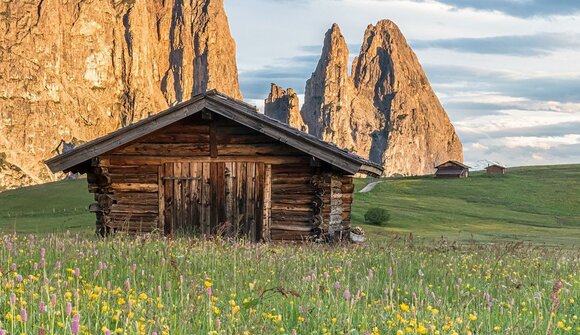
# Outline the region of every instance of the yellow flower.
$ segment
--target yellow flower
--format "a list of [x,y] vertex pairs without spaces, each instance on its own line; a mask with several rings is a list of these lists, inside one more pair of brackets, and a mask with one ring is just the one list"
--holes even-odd
[[298,316],[297,320],[300,322],[304,322],[305,321],[304,317],[300,316]]
[[404,312],[406,312],[410,310],[410,306],[404,303],[401,303],[400,305],[400,309]]
[[477,316],[474,314],[470,314],[469,317],[471,321],[475,321],[477,320]]
[[204,285],[207,289],[208,288],[212,287],[212,283],[210,281],[206,280],[204,281]]

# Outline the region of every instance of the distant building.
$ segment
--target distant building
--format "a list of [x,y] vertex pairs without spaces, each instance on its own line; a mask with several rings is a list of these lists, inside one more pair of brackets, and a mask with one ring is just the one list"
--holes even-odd
[[507,167],[498,164],[495,164],[491,165],[486,168],[487,174],[505,174],[507,171]]
[[450,160],[436,167],[437,171],[436,170],[435,176],[439,178],[467,178],[469,175],[469,171],[470,167],[458,161]]

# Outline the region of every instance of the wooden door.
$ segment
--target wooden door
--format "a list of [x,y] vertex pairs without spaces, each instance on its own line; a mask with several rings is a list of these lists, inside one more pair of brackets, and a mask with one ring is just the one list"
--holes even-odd
[[172,162],[163,164],[161,171],[161,182],[164,196],[160,198],[162,211],[164,232],[169,235],[179,232],[189,233],[194,232],[202,235],[243,236],[255,241],[262,239],[262,229],[264,214],[264,196],[266,169],[265,163],[243,162]]

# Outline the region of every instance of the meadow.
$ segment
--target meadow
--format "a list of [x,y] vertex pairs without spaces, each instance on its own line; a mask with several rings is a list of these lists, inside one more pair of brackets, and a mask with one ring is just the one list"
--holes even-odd
[[[93,237],[94,216],[86,211],[86,205],[92,202],[92,196],[86,192],[86,180],[65,181],[0,193],[0,335],[137,334],[151,335],[172,334],[393,334],[484,335],[499,334],[528,335],[580,334],[580,210],[580,166],[516,168],[509,175],[491,177],[479,172],[465,180],[439,180],[427,177],[386,180],[369,193],[356,193],[352,221],[365,229],[368,242],[362,245],[284,244],[253,244],[240,240],[201,240],[187,235],[171,240],[156,236],[117,236],[105,239]],[[387,209],[392,215],[387,227],[365,226],[363,217],[366,210],[375,207]],[[356,185],[359,190],[373,180],[357,179]]]
[[171,241],[155,237],[117,237],[113,239],[98,240],[73,234],[36,236],[14,234],[1,236],[0,257],[0,334],[397,334],[518,334],[580,334],[580,253],[576,250],[539,247],[518,243],[497,245],[434,243],[430,246],[416,245],[411,241],[385,240],[358,246],[292,245],[270,245],[221,240],[205,241],[184,237]]

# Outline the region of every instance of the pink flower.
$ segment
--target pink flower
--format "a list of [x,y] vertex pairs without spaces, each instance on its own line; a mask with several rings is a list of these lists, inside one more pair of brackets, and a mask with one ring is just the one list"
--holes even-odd
[[20,314],[22,322],[27,322],[28,320],[28,316],[27,312],[25,308],[22,308],[20,312]]
[[70,316],[72,312],[72,304],[69,302],[66,303],[65,311],[68,317],[69,316]]
[[340,289],[341,286],[339,281],[336,281],[334,285],[335,289],[338,289],[336,290]]
[[75,268],[75,276],[78,277],[80,276],[80,269],[79,268]]
[[16,297],[15,293],[11,293],[10,297],[10,301],[13,306],[16,302]]
[[351,296],[351,294],[349,290],[347,290],[349,289],[345,290],[343,295],[345,299],[345,300],[349,300]]
[[75,314],[73,317],[73,319],[71,327],[71,333],[74,334],[78,334],[80,330],[79,323],[80,319],[80,315],[79,314]]
[[46,252],[45,248],[41,248],[40,251],[40,257],[43,258],[45,257]]
[[56,294],[52,294],[51,298],[51,302],[53,306],[56,306],[57,302],[57,298]]
[[44,301],[40,301],[39,305],[39,309],[40,313],[42,313],[46,312],[46,307]]

